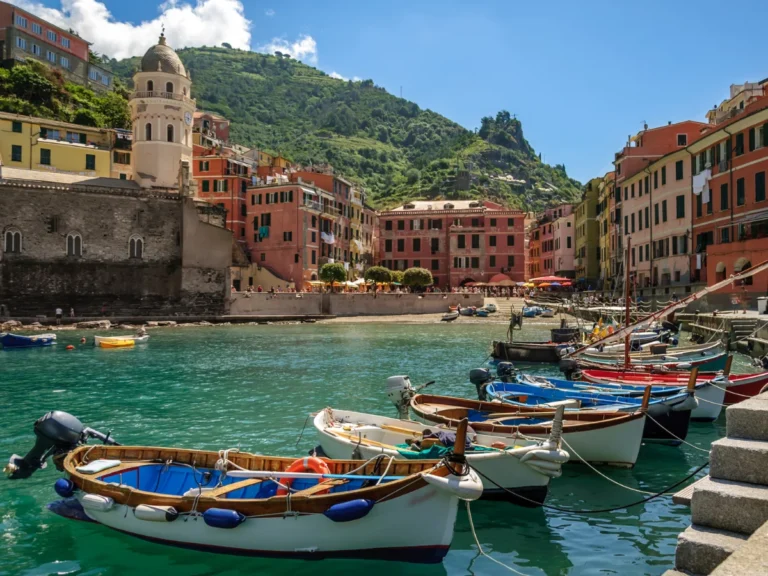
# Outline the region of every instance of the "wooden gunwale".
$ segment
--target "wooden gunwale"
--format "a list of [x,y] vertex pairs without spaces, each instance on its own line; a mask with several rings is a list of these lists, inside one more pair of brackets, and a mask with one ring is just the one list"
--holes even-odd
[[[411,401],[411,407],[417,415],[429,421],[455,427],[462,418],[466,417],[469,410],[483,411],[501,418],[503,413],[510,417],[555,417],[555,412],[548,408],[525,407],[458,398],[416,394]],[[610,427],[644,417],[645,412],[640,409],[634,412],[570,411],[566,411],[563,417],[563,433],[583,432]],[[482,432],[510,434],[519,433],[529,435],[536,434],[543,435],[551,433],[552,424],[534,425],[503,425],[480,421],[473,421],[469,424],[475,431]],[[435,412],[429,412],[423,408],[427,406],[437,407]]]
[[[178,512],[191,512],[197,498],[197,512],[203,512],[210,508],[234,509],[246,515],[284,515],[288,509],[287,496],[275,496],[264,499],[234,499],[211,497],[211,493],[204,493],[200,498],[159,494],[101,481],[97,477],[113,475],[118,468],[108,469],[93,475],[84,474],[77,471],[77,467],[89,461],[100,459],[120,459],[126,466],[123,471],[132,469],[130,460],[134,461],[133,469],[149,462],[193,465],[197,468],[213,469],[219,457],[218,452],[158,447],[89,445],[80,447],[67,454],[63,462],[63,468],[75,485],[83,492],[111,497],[116,503],[135,507],[141,504],[165,506],[173,506]],[[387,475],[406,476],[401,479],[357,490],[319,495],[302,495],[299,491],[290,497],[290,511],[301,514],[322,513],[335,504],[363,497],[376,501],[405,495],[428,485],[421,473],[444,477],[450,474],[444,466],[435,467],[433,463],[414,461],[393,461]],[[233,463],[245,469],[284,472],[297,459],[255,455],[243,452],[229,453],[228,459]],[[332,474],[344,474],[362,465],[361,461],[324,459],[328,465]],[[376,462],[371,462],[357,473],[364,475],[373,475],[382,471],[375,471]]]

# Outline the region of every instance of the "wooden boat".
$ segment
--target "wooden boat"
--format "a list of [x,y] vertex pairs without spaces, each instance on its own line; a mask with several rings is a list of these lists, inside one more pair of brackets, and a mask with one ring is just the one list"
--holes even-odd
[[[728,355],[718,343],[686,347],[668,351],[664,354],[651,354],[644,352],[634,352],[629,354],[631,366],[665,366],[672,369],[691,369],[696,366],[701,370],[715,371],[724,369]],[[616,366],[624,362],[624,353],[597,353],[583,351],[578,361],[587,367]]]
[[4,348],[10,349],[13,348],[20,348],[41,347],[50,346],[56,343],[56,334],[50,333],[29,336],[12,333],[0,333],[0,342]]
[[[722,351],[722,346],[719,341],[710,343],[686,345],[667,349],[663,354],[653,353],[648,350],[631,351],[630,355],[633,360],[653,358],[660,359],[668,359],[673,358],[677,360],[695,359],[704,356]],[[623,360],[624,354],[623,345],[620,350],[613,351],[609,350],[597,351],[593,345],[592,347],[583,350],[581,356],[591,359],[598,358],[610,358]]]
[[[610,393],[620,394],[625,393],[640,395],[646,386],[652,386],[652,393],[665,389],[676,390],[687,385],[690,379],[690,373],[669,374],[669,379],[662,379],[662,375],[656,375],[614,370],[582,370],[581,375],[581,381],[589,382]],[[692,411],[691,419],[695,421],[714,421],[719,417],[722,407],[725,403],[726,392],[730,385],[730,377],[725,377],[722,373],[705,378],[696,378],[695,390],[698,406]],[[764,381],[768,384],[768,372]]]
[[573,381],[537,378],[528,382],[492,382],[484,388],[489,399],[522,406],[551,406],[563,401],[576,401],[573,409],[618,412],[634,412],[646,405],[647,417],[643,433],[643,440],[679,445],[687,436],[692,411],[697,405],[694,395],[678,388],[654,397],[651,389],[651,396],[649,400],[636,396],[625,395],[621,397],[608,392],[581,390],[573,387],[568,390],[568,385],[579,385]]
[[450,322],[455,320],[459,317],[459,313],[455,311],[454,312],[450,312],[446,314],[445,314],[441,317],[441,321],[446,322]]
[[555,363],[559,362],[563,355],[570,346],[566,343],[516,341],[512,342],[504,341],[493,341],[491,354],[493,359],[514,362],[541,363]]
[[476,307],[472,306],[470,307],[464,307],[460,309],[459,310],[459,314],[463,315],[464,316],[471,316],[475,315]]
[[[57,481],[54,489],[66,501],[53,504],[52,510],[68,517],[94,521],[115,530],[162,544],[229,554],[317,559],[326,558],[372,558],[431,563],[440,562],[450,547],[459,500],[476,500],[482,493],[482,483],[463,457],[467,420],[458,427],[454,452],[438,463],[419,461],[394,461],[382,456],[365,462],[304,457],[297,459],[253,455],[232,450],[210,451],[136,446],[102,445],[79,445],[88,434],[113,442],[108,436],[82,427],[77,419],[66,413],[52,412],[35,422],[36,446],[23,458],[14,455],[9,465],[11,479],[25,478],[40,467],[48,453],[57,450],[57,464],[68,476]],[[45,453],[37,451],[42,444],[49,448]]]
[[[101,347],[121,347],[130,346],[134,344],[139,344],[148,342],[149,338],[148,334],[140,336],[133,335],[117,336],[94,336],[94,345]],[[133,342],[133,344],[126,344],[127,340]]]
[[483,308],[478,308],[475,312],[476,316],[481,317],[488,317],[489,315],[489,311]]
[[[638,363],[631,361],[631,370],[643,373],[655,373],[660,371],[685,372],[690,372],[693,368],[697,368],[701,371],[708,372],[723,370],[729,353],[723,352],[713,357],[705,357],[695,360],[678,361],[674,360],[661,360],[656,363]],[[602,370],[608,368],[619,368],[623,366],[623,360],[618,360],[597,362],[586,359],[567,357],[560,361],[560,369],[567,376],[577,370],[590,369]]]
[[537,315],[541,313],[540,311],[541,309],[535,306],[531,307],[525,306],[527,307],[523,307],[522,311],[523,317],[529,318],[533,318],[537,316]]
[[[561,464],[569,459],[568,452],[558,449],[559,438],[551,436],[544,441],[513,440],[482,434],[469,435],[473,443],[465,452],[468,465],[510,491],[504,490],[483,478],[483,498],[507,500],[525,506],[542,504],[546,496],[550,479],[561,476]],[[449,449],[433,442],[429,437],[433,431],[445,431],[422,423],[362,413],[327,408],[315,415],[314,424],[323,453],[332,459],[370,459],[382,454],[400,460],[427,460],[441,457]],[[522,456],[531,454],[523,463]],[[419,448],[414,447],[414,442],[420,442]]]
[[579,339],[579,328],[560,327],[562,328],[555,328],[550,330],[551,340],[554,343],[566,343],[580,340]]
[[[471,427],[475,432],[508,438],[532,437],[545,440],[551,433],[554,408],[524,407],[460,398],[418,394],[411,399],[411,408],[417,416],[424,420],[454,428],[462,418],[468,418]],[[564,449],[569,452],[571,461],[583,460],[592,463],[628,467],[634,466],[640,449],[646,416],[642,409],[633,413],[588,411],[566,411],[563,418],[562,440]]]

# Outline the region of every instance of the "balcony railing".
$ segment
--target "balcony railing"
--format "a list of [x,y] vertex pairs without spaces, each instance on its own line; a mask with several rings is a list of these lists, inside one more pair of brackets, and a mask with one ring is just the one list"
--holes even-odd
[[334,217],[340,216],[340,212],[338,208],[335,208],[327,206],[323,206],[322,211],[325,215],[326,214],[330,215]]
[[308,200],[310,201],[305,201],[303,205],[308,209],[320,212],[322,211],[322,206],[319,202]]
[[195,100],[190,98],[183,94],[178,93],[155,91],[135,91],[130,95],[130,99],[145,98],[159,98],[168,99],[192,103],[195,103]]

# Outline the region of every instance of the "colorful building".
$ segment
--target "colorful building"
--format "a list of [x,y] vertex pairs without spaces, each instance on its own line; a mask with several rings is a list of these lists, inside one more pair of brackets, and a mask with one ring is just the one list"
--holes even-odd
[[131,163],[132,134],[127,131],[97,128],[45,119],[0,112],[0,156],[4,165],[15,168],[82,175],[94,177],[112,177],[122,179],[131,179],[132,172]]
[[379,242],[378,261],[388,269],[403,270],[412,267],[422,267],[431,270],[435,285],[443,289],[461,286],[469,282],[486,282],[496,274],[503,273],[516,281],[523,281],[525,276],[524,212],[488,201],[456,201],[442,200],[409,202],[397,208],[379,213]]
[[526,275],[526,279],[534,278],[541,275],[541,265],[540,261],[541,251],[541,229],[536,221],[535,221],[529,225],[528,232],[529,241],[528,248],[529,256],[527,262]]
[[613,216],[614,172],[609,172],[602,179],[598,186],[597,220],[599,256],[599,265],[598,267],[599,275],[597,283],[597,287],[602,288],[609,284],[609,280],[612,274],[611,261],[611,235],[613,228]]
[[17,6],[0,1],[0,62],[23,62],[29,59],[41,61],[54,68],[60,70],[67,80],[99,90],[111,89],[113,82],[113,74],[89,59],[89,43],[71,31],[60,28]]
[[575,213],[570,209],[567,214],[557,218],[552,224],[553,230],[554,252],[553,250],[554,275],[571,278],[575,278]]
[[[532,277],[554,275],[555,271],[558,266],[558,262],[555,257],[556,234],[553,225],[554,221],[560,218],[569,216],[573,211],[573,206],[569,204],[562,204],[555,207],[545,210],[538,222],[538,227],[541,245],[540,262],[540,273]],[[571,253],[575,250],[573,243],[573,221],[571,221],[570,231],[571,235]],[[573,271],[573,255],[568,260],[567,256],[565,264],[570,263],[570,270]],[[567,239],[567,225],[564,225],[562,232]],[[562,249],[559,255],[563,264],[564,249]],[[563,240],[563,244],[567,245],[567,240]]]
[[[732,86],[730,97],[708,114],[709,122],[700,139],[689,147],[688,151],[695,160],[692,170],[693,217],[692,221],[693,253],[690,258],[693,278],[711,284],[728,276],[765,260],[768,252],[768,206],[766,190],[766,174],[768,170],[768,81]],[[761,292],[766,291],[766,280],[758,278],[745,280],[747,290]]]
[[588,286],[595,286],[599,275],[600,252],[598,222],[598,201],[600,186],[603,182],[603,178],[593,178],[583,188],[581,202],[575,207],[575,277]]

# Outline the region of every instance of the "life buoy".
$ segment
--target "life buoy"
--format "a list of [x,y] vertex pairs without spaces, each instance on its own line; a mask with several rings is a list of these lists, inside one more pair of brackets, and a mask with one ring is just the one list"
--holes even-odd
[[[304,457],[293,462],[286,470],[286,472],[306,472],[310,471],[319,474],[329,474],[330,470],[326,462],[316,457]],[[279,486],[276,492],[276,496],[283,496],[288,494],[288,490],[294,479],[290,478],[280,480],[284,486]],[[331,488],[314,493],[317,495],[328,493]]]

